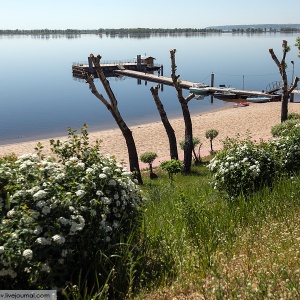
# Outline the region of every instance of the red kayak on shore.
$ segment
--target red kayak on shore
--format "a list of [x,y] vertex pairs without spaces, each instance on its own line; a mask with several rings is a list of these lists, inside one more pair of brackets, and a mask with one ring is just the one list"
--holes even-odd
[[249,102],[241,102],[234,104],[234,107],[238,108],[239,107],[244,107],[249,106]]

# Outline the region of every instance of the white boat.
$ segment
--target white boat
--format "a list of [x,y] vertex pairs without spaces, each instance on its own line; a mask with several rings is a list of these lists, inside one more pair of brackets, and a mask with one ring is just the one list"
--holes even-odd
[[189,89],[190,93],[192,93],[196,95],[208,95],[209,91],[207,88],[208,86],[209,88],[209,86],[202,83],[194,83]]
[[201,94],[197,95],[193,98],[196,100],[204,100],[205,99],[205,95],[199,95]]
[[220,84],[219,87],[219,89],[215,92],[214,93],[214,97],[222,99],[236,99],[237,97],[236,93],[234,93],[235,88],[230,86],[228,86],[224,84]]
[[251,97],[247,97],[246,100],[248,102],[259,103],[270,102],[272,99],[272,97],[264,96],[249,96]]
[[214,97],[222,99],[236,99],[237,97],[238,96],[234,93],[230,91],[226,91],[222,92],[216,92],[214,93]]
[[235,88],[230,86],[229,84],[228,86],[224,84],[220,84],[219,87],[219,88],[227,90],[234,90]]

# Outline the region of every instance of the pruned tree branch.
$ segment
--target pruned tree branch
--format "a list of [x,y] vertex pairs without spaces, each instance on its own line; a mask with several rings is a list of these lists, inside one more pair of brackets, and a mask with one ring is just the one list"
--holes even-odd
[[193,98],[196,96],[194,94],[190,94],[185,98],[183,97],[182,88],[180,87],[180,83],[179,79],[180,75],[176,75],[177,65],[176,67],[175,58],[176,49],[172,49],[170,50],[171,62],[171,76],[173,83],[174,86],[177,91],[178,95],[178,98],[180,102],[188,102]]
[[91,91],[107,108],[107,109],[111,110],[111,106],[109,102],[105,99],[103,95],[99,93],[94,83],[93,79],[88,73],[84,72],[83,73],[84,77],[86,81],[89,85]]
[[279,69],[281,75],[282,73],[282,69],[281,64],[274,52],[275,51],[271,48],[270,50],[269,48],[269,53],[270,53],[273,60],[276,64]]
[[111,113],[122,133],[126,143],[127,147],[129,160],[130,170],[133,173],[140,184],[144,184],[143,183],[139,166],[139,163],[137,151],[134,139],[131,131],[123,119],[118,109],[118,103],[108,81],[107,80],[100,65],[101,56],[99,55],[95,58],[93,54],[90,54],[90,57],[93,63],[99,78],[110,100],[110,102],[107,101],[102,94],[99,93],[94,83],[93,78],[89,74],[85,73],[85,77],[86,81],[89,85],[91,91],[106,107]]
[[169,140],[170,154],[170,158],[173,159],[177,159],[178,161],[178,156],[177,143],[174,129],[173,128],[168,119],[167,115],[161,102],[158,93],[159,87],[155,85],[154,89],[152,86],[150,89],[151,92],[155,103],[159,112],[161,119],[166,131]]
[[170,49],[171,65],[171,76],[174,86],[177,91],[177,96],[180,103],[183,115],[185,126],[185,133],[184,156],[184,173],[186,174],[191,172],[192,155],[193,147],[193,136],[192,123],[190,114],[188,106],[188,101],[194,97],[194,94],[189,95],[188,97],[184,98],[182,93],[182,89],[178,80],[179,76],[176,75],[176,71],[177,67],[175,61],[175,57],[176,49]]
[[282,102],[281,109],[281,122],[283,122],[287,120],[288,114],[288,101],[290,94],[292,91],[297,85],[298,79],[295,78],[293,85],[289,88],[288,87],[288,82],[286,72],[286,63],[285,61],[287,52],[291,49],[288,45],[286,40],[282,41],[283,54],[281,62],[279,62],[279,61],[273,50],[274,49],[269,49],[269,53],[270,53],[273,60],[276,64],[279,69],[280,74],[281,74],[283,85],[281,89],[282,90],[281,101]]
[[292,93],[293,90],[297,87],[299,80],[299,79],[300,78],[296,77],[295,76],[294,81],[289,90],[288,91],[289,94]]
[[99,55],[98,54],[96,58],[93,54],[90,54],[90,57],[94,65],[98,76],[103,85],[104,88],[110,100],[111,104],[111,105],[114,109],[117,108],[118,103],[114,94],[110,87],[110,83],[109,82],[106,78],[102,69],[100,65],[101,56]]

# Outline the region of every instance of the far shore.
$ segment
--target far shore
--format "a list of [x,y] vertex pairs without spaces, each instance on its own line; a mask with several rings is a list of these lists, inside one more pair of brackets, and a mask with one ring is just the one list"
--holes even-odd
[[[233,138],[238,136],[245,137],[249,134],[253,140],[267,139],[271,138],[271,128],[280,122],[281,110],[281,102],[272,102],[270,103],[252,103],[246,107],[235,108],[232,106],[203,113],[204,114],[192,114],[193,132],[194,137],[198,137],[203,144],[201,148],[201,156],[205,156],[209,153],[210,147],[209,141],[205,138],[205,132],[210,129],[216,129],[219,133],[218,137],[213,141],[213,146],[214,150],[221,149],[223,140],[227,137]],[[138,153],[140,155],[145,152],[150,151],[157,153],[158,157],[155,161],[154,165],[158,165],[161,161],[170,159],[169,152],[168,138],[162,122],[158,121],[152,123],[142,124],[130,127],[133,133]],[[128,155],[125,141],[119,128],[117,128],[108,130],[89,132],[89,138],[91,143],[98,139],[102,141],[101,145],[102,153],[107,154],[114,155],[119,162],[128,163]],[[67,132],[65,136],[48,138],[25,142],[9,144],[0,146],[0,156],[2,156],[14,153],[18,156],[27,153],[32,153],[38,142],[41,142],[44,147],[43,151],[46,156],[51,155],[49,139],[67,140]],[[184,139],[184,123],[183,118],[169,119],[176,133],[177,144]],[[293,112],[300,113],[300,103],[289,103],[289,112]],[[183,153],[178,146],[180,157],[182,157]],[[142,163],[140,167],[146,167]]]

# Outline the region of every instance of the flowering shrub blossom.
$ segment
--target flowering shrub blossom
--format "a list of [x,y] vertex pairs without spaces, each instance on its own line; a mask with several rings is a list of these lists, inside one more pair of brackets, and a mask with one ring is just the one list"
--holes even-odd
[[28,249],[26,249],[25,251],[24,249],[22,256],[26,258],[24,259],[32,259],[33,254],[32,250]]
[[300,171],[300,124],[298,119],[295,124],[288,129],[281,131],[279,137],[270,142],[270,147],[272,148],[274,155],[276,155],[280,163],[282,168],[282,172],[290,174],[296,172]]
[[253,143],[248,139],[244,141],[234,140],[226,142],[224,150],[218,153],[211,161],[208,167],[213,173],[213,182],[215,189],[225,191],[229,196],[234,197],[241,193],[248,194],[256,191],[264,185],[271,184],[274,178],[278,175],[292,174],[300,171],[300,124],[298,120],[287,125],[283,123],[274,127],[277,133],[275,138],[267,142],[262,142],[257,145]]
[[119,242],[122,237],[130,234],[138,219],[143,200],[140,189],[132,175],[123,165],[116,162],[114,158],[109,156],[105,157],[99,153],[99,145],[92,147],[88,145],[86,132],[83,128],[83,139],[71,133],[67,142],[52,141],[53,152],[58,158],[44,158],[40,150],[35,154],[27,154],[14,159],[0,159],[0,289],[11,288],[16,289],[37,288],[50,289],[54,286],[64,287],[65,282],[71,279],[71,274],[91,266],[95,260],[95,256],[99,253],[109,256],[112,245]]
[[278,170],[278,164],[272,153],[265,144],[255,145],[248,140],[244,141],[238,141],[232,142],[230,146],[225,148],[223,151],[217,153],[208,166],[213,175],[213,182],[214,188],[226,192],[231,197],[235,197],[242,193],[247,195],[260,189],[264,184],[271,184],[273,178],[276,174]]

